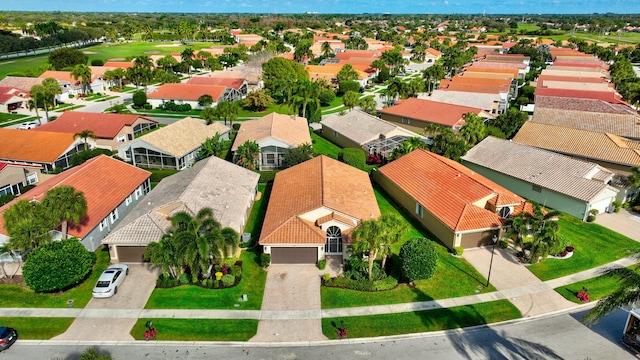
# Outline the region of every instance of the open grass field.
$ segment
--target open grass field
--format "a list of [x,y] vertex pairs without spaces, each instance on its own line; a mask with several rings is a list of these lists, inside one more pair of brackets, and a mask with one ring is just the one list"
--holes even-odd
[[67,300],[74,300],[74,307],[82,308],[88,303],[92,296],[92,290],[98,278],[109,263],[109,256],[108,252],[101,249],[96,252],[98,258],[93,270],[87,279],[81,284],[66,291],[57,293],[37,293],[27,288],[18,285],[6,284],[0,285],[0,307],[7,308],[19,308],[23,307],[32,308],[63,308],[68,307]]
[[559,235],[566,239],[570,245],[575,247],[574,255],[570,258],[562,260],[552,259],[546,259],[535,265],[530,266],[527,268],[539,278],[544,281],[568,275],[599,266],[633,254],[640,249],[640,243],[629,238],[597,224],[583,222],[576,218],[564,214],[559,221],[560,230]]
[[[363,292],[337,288],[321,287],[322,308],[331,308],[354,307],[415,302],[457,297],[495,291],[494,286],[484,287],[487,280],[472,267],[466,260],[452,256],[445,247],[434,241],[439,257],[435,275],[427,280],[418,280],[415,287],[409,287],[405,284],[401,284],[393,290],[374,292]],[[374,188],[379,207],[382,214],[394,213],[405,219],[409,229],[399,242],[392,246],[392,260],[394,265],[399,263],[398,253],[402,244],[413,237],[422,237],[434,240],[434,236],[414,222],[405,211],[399,210],[396,204],[384,193],[378,189]]]
[[158,330],[156,340],[185,341],[247,341],[257,333],[258,320],[246,319],[173,319],[159,318],[159,319],[139,319],[136,323],[131,331],[131,335],[137,340],[144,340],[145,325],[148,320],[151,320],[154,328]]
[[[239,259],[243,261],[242,270],[242,281],[235,287],[223,289],[206,289],[193,285],[185,285],[172,288],[156,288],[151,295],[145,307],[147,309],[225,309],[256,310],[261,308],[266,276],[266,272],[258,265],[259,255],[256,251],[243,250]],[[244,293],[248,295],[248,302],[238,302]],[[241,304],[237,308],[235,304]]]
[[324,335],[331,339],[337,339],[336,326],[340,326],[342,320],[347,329],[349,338],[375,337],[445,330],[487,324],[514,319],[522,317],[519,310],[506,299],[497,301],[457,307],[433,310],[379,315],[339,318],[322,318],[322,327]]
[[18,331],[18,336],[20,340],[47,340],[64,333],[74,320],[74,318],[51,318],[29,317],[0,317],[0,324],[14,328]]

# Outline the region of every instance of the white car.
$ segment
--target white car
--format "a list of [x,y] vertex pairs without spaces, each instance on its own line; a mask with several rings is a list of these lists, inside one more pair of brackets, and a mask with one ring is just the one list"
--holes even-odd
[[129,270],[127,264],[115,264],[110,266],[105,270],[104,270],[97,282],[92,292],[93,298],[107,298],[111,297],[117,293],[118,287],[123,281]]
[[40,125],[39,124],[38,122],[27,122],[19,125],[18,129],[29,130],[27,129],[32,129]]

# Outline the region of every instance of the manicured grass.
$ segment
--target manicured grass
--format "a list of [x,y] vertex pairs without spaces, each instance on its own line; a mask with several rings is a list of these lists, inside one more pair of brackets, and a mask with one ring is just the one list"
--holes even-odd
[[522,317],[519,310],[507,300],[499,300],[497,301],[442,309],[414,312],[341,318],[322,318],[322,326],[324,335],[331,339],[336,339],[336,326],[340,326],[342,320],[347,329],[349,338],[374,337],[445,330],[494,323]]
[[154,328],[156,328],[158,332],[155,340],[180,341],[247,341],[257,333],[258,320],[246,319],[173,319],[159,318],[157,319],[139,319],[134,326],[130,334],[137,340],[144,340],[145,325],[147,321],[151,320]]
[[341,106],[337,108],[335,108],[330,110],[322,111],[322,115],[327,115],[337,113],[344,111],[346,111],[345,112],[349,110],[349,108],[345,106]]
[[[576,294],[584,289],[582,288],[587,288],[591,302],[600,299],[610,294],[619,287],[620,283],[616,276],[599,276],[597,277],[554,289],[557,292],[568,300],[578,303],[583,303],[577,298]],[[640,268],[636,268],[635,272],[640,272]]]
[[[322,308],[333,308],[365,306],[416,302],[464,296],[495,291],[495,288],[491,285],[485,289],[486,280],[483,275],[479,274],[466,260],[452,256],[445,247],[434,241],[439,257],[435,274],[431,279],[415,281],[416,285],[413,289],[402,283],[393,290],[377,292],[363,292],[337,288],[321,287]],[[397,255],[402,244],[413,237],[423,237],[432,240],[436,238],[410,219],[409,215],[404,211],[399,211],[396,204],[383,192],[374,188],[379,207],[382,214],[394,213],[406,220],[409,230],[398,243],[392,246],[392,259],[396,264],[400,261]]]
[[313,151],[316,156],[321,155],[325,155],[334,159],[338,159],[338,156],[341,150],[340,147],[314,132],[311,132],[311,137],[313,145]]
[[258,238],[259,239],[268,203],[268,201],[271,189],[271,186],[266,184],[258,184],[258,190],[261,194],[260,199],[254,202],[252,210],[249,218],[245,227],[245,233],[252,233],[252,243],[257,243]]
[[17,329],[19,339],[24,340],[47,340],[64,333],[74,320],[74,318],[51,318],[29,317],[0,317],[0,324]]
[[27,115],[19,114],[0,113],[0,124],[2,123],[9,122],[13,122],[16,120],[24,119],[24,118],[28,117]]
[[106,43],[86,48],[83,51],[96,53],[94,54],[88,54],[89,63],[95,59],[100,59],[105,61],[109,59],[122,58],[130,58],[142,55],[149,52],[147,55],[167,55],[176,52],[180,52],[190,46],[196,53],[201,49],[210,47],[216,44],[209,42],[197,42],[189,45],[169,46],[163,46],[171,43],[145,42],[132,42],[130,43]]
[[[240,258],[243,262],[242,271],[242,281],[236,287],[224,289],[205,289],[197,286],[186,285],[165,289],[156,288],[144,308],[150,309],[228,309],[255,310],[261,307],[266,277],[266,272],[258,265],[259,257],[256,251],[243,250]],[[248,294],[248,302],[237,302],[243,294]],[[235,307],[235,303],[241,306]]]
[[42,67],[48,63],[48,54],[43,56],[29,57],[9,60],[0,62],[0,80],[8,75],[37,77],[43,72],[36,70]]
[[544,281],[568,275],[599,266],[633,254],[640,249],[640,243],[629,238],[597,224],[583,222],[576,218],[564,214],[559,221],[560,230],[559,235],[568,240],[569,244],[575,247],[574,255],[568,259],[544,259],[540,263],[527,267],[531,272]]
[[532,24],[518,23],[518,28],[516,29],[520,30],[531,31],[538,30],[539,28],[540,27],[535,24]]
[[84,282],[77,286],[64,292],[58,293],[37,293],[27,288],[22,287],[18,285],[0,285],[0,307],[6,308],[10,308],[14,307],[19,308],[59,308],[68,307],[67,300],[74,299],[74,307],[83,308],[88,302],[92,296],[91,292],[98,278],[109,263],[109,256],[108,251],[102,250],[97,250],[98,259],[93,270],[89,276]]

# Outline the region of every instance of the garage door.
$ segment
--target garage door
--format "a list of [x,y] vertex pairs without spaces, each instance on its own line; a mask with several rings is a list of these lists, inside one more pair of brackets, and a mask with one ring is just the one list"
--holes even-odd
[[466,249],[469,248],[473,248],[482,246],[493,245],[492,238],[493,234],[497,235],[497,231],[486,231],[482,232],[463,234],[461,240],[461,246]]
[[142,246],[118,246],[117,249],[118,254],[118,258],[120,262],[124,262],[139,263],[144,262],[143,258],[144,252],[145,254],[146,247]]
[[307,247],[271,247],[271,259],[273,264],[315,264],[317,261],[317,256],[318,248],[316,247],[311,248]]
[[607,209],[610,204],[614,199],[607,198],[591,204],[591,208],[593,209],[597,209],[599,214],[605,213]]

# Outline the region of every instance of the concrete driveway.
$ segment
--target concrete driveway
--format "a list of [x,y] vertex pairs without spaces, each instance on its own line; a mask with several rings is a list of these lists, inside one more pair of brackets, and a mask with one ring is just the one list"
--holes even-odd
[[[523,317],[530,317],[575,307],[575,303],[569,301],[564,298],[530,272],[525,266],[518,262],[512,250],[496,247],[491,273],[490,282],[505,298],[509,300],[520,310]],[[491,247],[465,250],[463,257],[485,277],[488,276],[491,259]],[[548,259],[545,261],[564,261]]]
[[[323,340],[327,339],[322,333],[321,323],[320,278],[322,272],[314,265],[283,265],[273,264],[269,266],[261,310],[262,316],[259,323],[257,333],[250,341],[255,342],[286,342]],[[297,317],[312,317],[302,320]]]
[[627,209],[620,209],[620,213],[602,213],[597,216],[595,223],[608,228],[632,239],[640,242],[640,214],[631,211]]
[[[103,299],[92,298],[66,332],[53,338],[52,340],[84,340],[107,341],[135,340],[130,333],[154,288],[158,274],[156,270],[147,265],[134,264],[129,266],[129,274],[118,289],[118,293],[111,298]],[[105,310],[118,309],[112,316]]]

